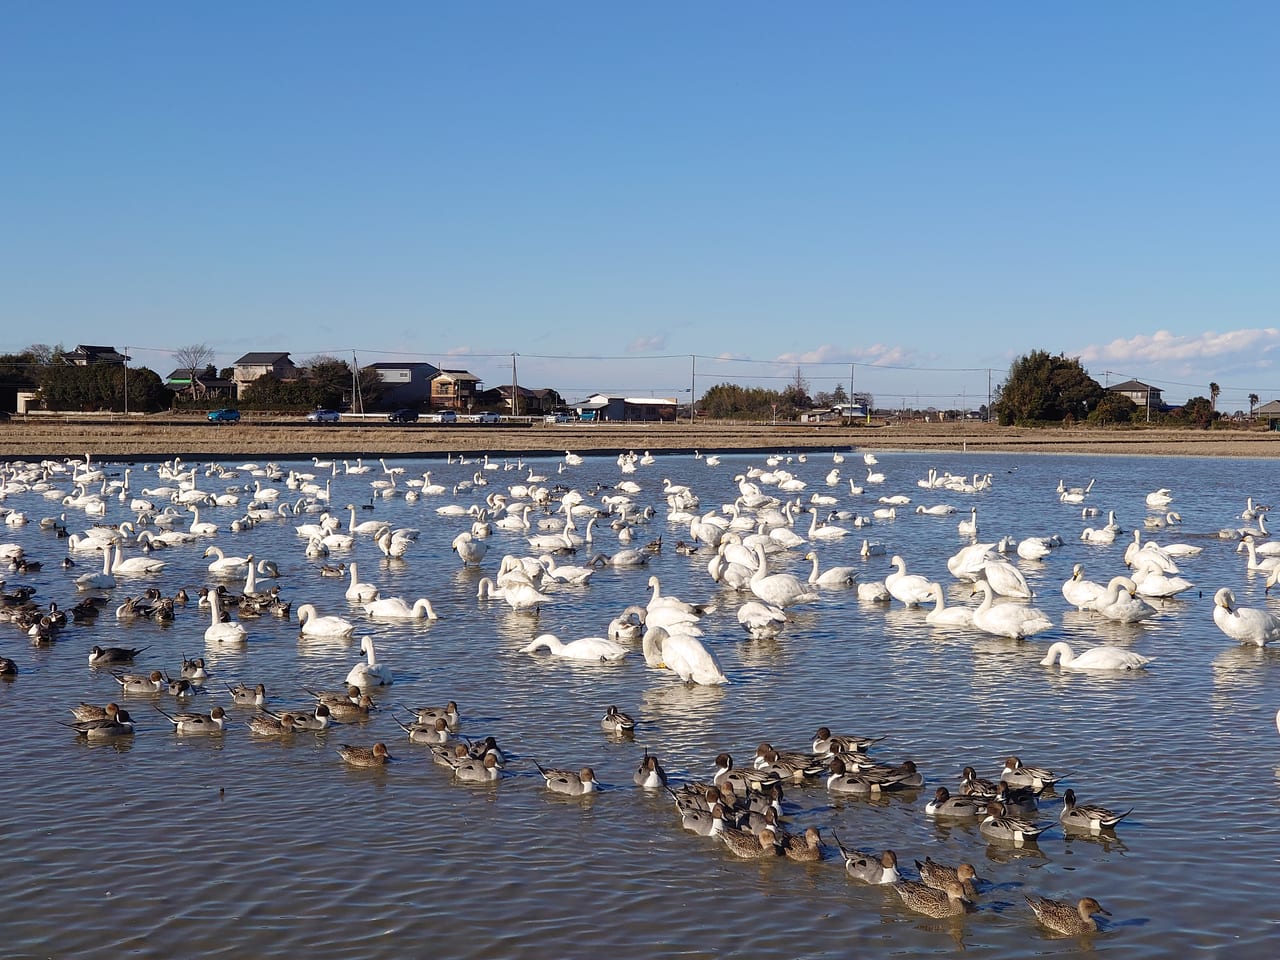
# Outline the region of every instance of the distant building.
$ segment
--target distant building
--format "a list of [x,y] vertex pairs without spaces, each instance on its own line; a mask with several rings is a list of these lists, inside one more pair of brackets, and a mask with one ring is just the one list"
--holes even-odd
[[1255,417],[1259,419],[1266,419],[1268,425],[1268,429],[1274,431],[1280,430],[1280,400],[1273,400],[1259,406],[1255,410]]
[[236,394],[236,385],[234,381],[221,378],[208,372],[214,368],[210,367],[202,372],[198,372],[193,380],[191,370],[187,368],[176,369],[165,379],[165,386],[177,393],[190,395],[193,399],[212,398],[234,398]]
[[233,379],[237,387],[237,391],[262,376],[270,374],[281,380],[295,380],[299,375],[298,370],[289,356],[289,352],[252,352],[244,355],[234,363]]
[[119,352],[112,346],[77,345],[75,349],[62,355],[63,361],[71,365],[86,366],[96,364],[125,365],[131,358]]
[[1127,397],[1139,408],[1158,410],[1163,409],[1162,391],[1157,387],[1134,380],[1128,380],[1105,388],[1107,392],[1117,393]]
[[441,369],[432,380],[431,403],[434,408],[468,411],[477,404],[482,380],[465,370],[451,369]]
[[382,383],[382,405],[388,409],[405,407],[417,409],[431,402],[433,390],[433,380],[440,372],[439,368],[427,362],[389,362],[371,363],[364,368],[376,371]]
[[[526,416],[541,415],[554,409],[555,401],[560,396],[553,390],[534,390],[516,385],[515,393],[519,403],[512,405],[512,384],[505,384],[478,393],[476,399],[477,405],[486,408],[500,410],[508,414]],[[546,406],[549,394],[554,397],[550,406]]]
[[677,419],[678,401],[674,398],[629,397],[599,393],[591,396],[575,406],[581,420],[591,421],[632,422],[636,421],[649,422],[660,421],[673,422]]

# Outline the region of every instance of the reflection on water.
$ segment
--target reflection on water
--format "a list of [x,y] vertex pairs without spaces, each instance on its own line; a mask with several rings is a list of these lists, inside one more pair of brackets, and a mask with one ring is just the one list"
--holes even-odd
[[[418,499],[369,497],[374,473],[331,477],[333,502],[371,505],[358,516],[420,531],[403,559],[387,559],[367,536],[326,561],[352,560],[387,595],[431,599],[438,621],[373,621],[343,596],[348,579],[323,577],[293,527],[317,516],[279,517],[231,533],[240,509],[209,508],[227,553],[275,559],[284,598],[353,620],[397,678],[369,718],[278,740],[248,735],[253,708],[230,705],[226,685],[264,683],[272,709],[310,711],[309,690],[336,690],[361,656],[356,639],[300,638],[296,620],[246,619],[246,644],[205,644],[208,613],[190,602],[171,625],[116,621],[113,607],[146,584],[124,583],[96,622],[72,623],[46,646],[31,646],[18,627],[0,623],[0,647],[23,671],[0,686],[12,775],[1,781],[9,875],[0,900],[11,955],[105,956],[111,953],[398,958],[429,941],[436,956],[524,958],[581,954],[581,943],[615,958],[840,955],[868,937],[898,956],[967,949],[1004,957],[1028,951],[1164,958],[1185,944],[1259,957],[1280,915],[1268,880],[1280,851],[1280,769],[1276,763],[1280,652],[1232,644],[1212,625],[1212,592],[1230,585],[1242,605],[1280,608],[1217,529],[1236,525],[1245,494],[1238,482],[1264,466],[1221,461],[944,454],[879,455],[886,483],[859,497],[824,482],[832,460],[814,452],[786,469],[863,515],[882,493],[912,497],[896,519],[816,547],[822,567],[853,564],[865,582],[885,576],[888,558],[858,556],[864,535],[944,585],[949,604],[976,605],[971,589],[947,575],[946,559],[968,541],[955,526],[977,504],[983,533],[1061,536],[1064,544],[1037,562],[1009,554],[1055,627],[1023,642],[926,624],[926,610],[858,600],[855,590],[825,590],[772,640],[748,640],[735,617],[741,595],[709,582],[706,552],[684,557],[670,545],[692,540],[688,524],[667,522],[661,478],[691,485],[702,500],[694,513],[718,512],[741,494],[734,479],[764,457],[728,454],[719,468],[675,454],[634,472],[633,545],[665,538],[645,568],[601,567],[586,587],[543,586],[551,597],[534,613],[475,596],[505,556],[530,553],[522,532],[495,529],[482,567],[462,567],[449,545],[486,499],[536,470],[597,505],[622,476],[612,452],[559,472],[553,459],[483,474],[488,484]],[[819,864],[735,860],[719,842],[682,832],[668,796],[631,787],[644,751],[657,755],[673,782],[710,777],[721,751],[745,766],[760,741],[804,752],[819,726],[885,737],[871,752],[886,762],[914,759],[927,786],[866,799],[830,796],[821,780],[787,787],[784,807],[791,830],[813,825],[861,850],[895,849],[908,876],[916,859],[977,863],[985,884],[975,912],[951,922],[908,913],[891,891],[850,882],[837,856]],[[1088,501],[1126,526],[1143,522],[1145,493],[1169,486],[1184,522],[1176,538],[1205,548],[1179,566],[1197,586],[1144,625],[1118,624],[1067,606],[1059,588],[1079,561],[1099,583],[1123,571],[1127,532],[1109,546],[1080,543],[1081,509],[1058,502],[1057,482],[1097,476]],[[974,824],[934,822],[922,810],[938,784],[955,791],[964,765],[992,778],[1008,753],[1064,771],[1083,802],[1135,810],[1113,835],[1066,835],[1056,826],[1027,847],[989,844]],[[663,594],[719,604],[700,624],[731,684],[696,688],[644,665],[638,645],[622,664],[583,663],[518,652],[534,635],[599,636],[624,607],[649,601],[648,575],[660,575]],[[58,723],[76,702],[124,701],[112,672],[85,666],[92,644],[148,647],[129,671],[176,670],[184,657],[202,655],[212,676],[189,708],[164,697],[128,697],[137,736],[90,743]],[[394,705],[458,701],[469,741],[495,736],[509,757],[498,784],[459,784],[392,721]],[[95,555],[63,571],[64,540],[33,522],[4,532],[45,567],[4,578],[68,609],[80,598],[73,575],[101,565]],[[1028,915],[1021,894],[1098,898],[1113,914],[1097,937],[1057,944]],[[1063,639],[1076,651],[1111,643],[1155,658],[1145,672],[1095,675],[1039,666],[1049,642]],[[164,551],[163,593],[208,583],[205,540]],[[549,794],[531,761],[594,769],[605,789],[582,800]],[[180,738],[151,703],[168,710],[228,707],[224,735]],[[994,487],[976,495],[919,489],[928,471],[994,475]],[[381,770],[349,769],[337,756],[338,743],[368,746],[382,739],[396,760]],[[476,463],[390,462],[446,486],[474,478]],[[609,703],[637,718],[633,738],[606,737],[599,721]],[[624,548],[605,519],[572,562]],[[37,492],[8,491],[4,506],[36,517],[54,512]],[[913,506],[948,500],[960,510],[953,518],[914,515]],[[247,466],[239,478],[199,477],[207,490],[254,482]],[[805,544],[776,566],[806,578]],[[159,486],[153,467],[133,466],[133,488]],[[1036,817],[1056,820],[1062,800],[1046,793]],[[94,521],[68,508],[67,528],[84,534]],[[113,496],[103,523],[130,518]],[[436,513],[446,503],[464,508],[457,518]]]

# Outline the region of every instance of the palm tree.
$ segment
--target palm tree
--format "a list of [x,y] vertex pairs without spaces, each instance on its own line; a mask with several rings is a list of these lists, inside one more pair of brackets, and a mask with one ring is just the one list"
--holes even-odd
[[1216,403],[1220,393],[1220,386],[1215,382],[1211,382],[1209,385],[1211,405],[1211,409],[1216,412]]
[[1250,393],[1248,396],[1248,400],[1250,407],[1250,413],[1249,411],[1250,420],[1254,420],[1254,410],[1260,399],[1256,393]]

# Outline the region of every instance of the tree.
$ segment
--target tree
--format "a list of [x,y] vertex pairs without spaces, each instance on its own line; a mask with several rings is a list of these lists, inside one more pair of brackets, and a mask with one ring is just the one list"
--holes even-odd
[[1254,412],[1260,398],[1256,393],[1251,393],[1248,395],[1249,409],[1249,416],[1250,420],[1253,420],[1255,415]]
[[1183,406],[1180,419],[1203,429],[1208,429],[1218,416],[1213,407],[1211,400],[1202,396],[1189,398]]
[[1215,382],[1210,382],[1209,386],[1210,392],[1211,409],[1216,412],[1216,405],[1220,392],[1220,386]]
[[832,392],[830,397],[832,405],[846,404],[849,399],[847,394],[842,384],[837,384]]
[[1044,351],[1035,351],[1019,358],[1011,365],[1008,377],[1000,387],[994,408],[1001,425],[1042,421],[1060,422],[1066,419],[1083,420],[1102,397],[1104,390],[1084,369],[1077,358],[1069,358],[1064,355],[1052,356]]
[[189,388],[192,398],[203,395],[203,390],[199,387],[197,382],[198,372],[213,362],[215,355],[213,349],[206,344],[201,343],[179,347],[173,351],[172,356],[179,369],[187,371],[189,376]]
[[1104,425],[1110,423],[1131,423],[1138,411],[1137,405],[1128,397],[1123,394],[1114,392],[1104,392],[1103,396],[1099,399],[1093,410],[1088,414],[1088,421],[1093,424]]

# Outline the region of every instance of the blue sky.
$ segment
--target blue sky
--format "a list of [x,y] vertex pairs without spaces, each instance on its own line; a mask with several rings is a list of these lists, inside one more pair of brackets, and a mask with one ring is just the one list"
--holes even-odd
[[726,381],[783,387],[799,370],[815,391],[850,382],[888,404],[974,405],[1018,356],[1036,348],[1079,357],[1100,382],[1136,377],[1160,385],[1174,402],[1222,384],[1221,409],[1246,408],[1248,392],[1280,399],[1280,320],[1277,316],[1280,7],[1270,3],[755,3],[279,3],[10,4],[0,39],[4,150],[0,151],[0,349],[40,342],[127,344],[136,361],[167,373],[173,347],[207,342],[225,365],[249,349],[357,355],[361,363],[408,356],[471,370],[491,385],[509,381],[514,352],[522,385],[558,387],[572,399],[602,388],[670,396]]

